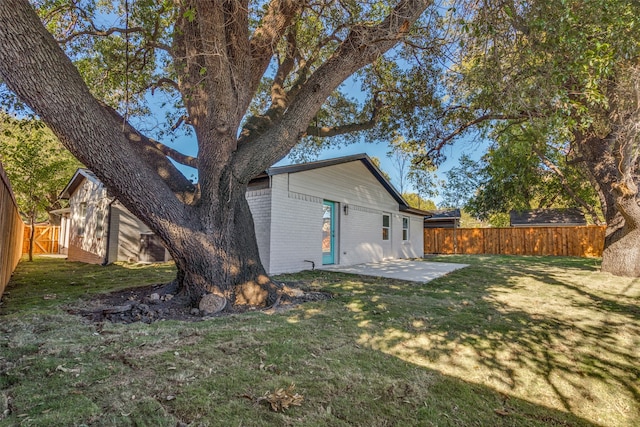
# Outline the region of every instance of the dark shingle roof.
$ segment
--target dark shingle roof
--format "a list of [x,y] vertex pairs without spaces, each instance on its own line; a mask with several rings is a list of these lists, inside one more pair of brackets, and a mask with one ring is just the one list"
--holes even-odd
[[567,209],[542,209],[522,211],[510,211],[510,225],[516,227],[519,226],[582,226],[587,224],[584,214],[580,210],[573,208]]

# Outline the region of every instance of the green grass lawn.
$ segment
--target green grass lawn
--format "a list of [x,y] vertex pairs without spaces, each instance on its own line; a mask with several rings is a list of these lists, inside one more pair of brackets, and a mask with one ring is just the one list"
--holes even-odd
[[[640,426],[640,279],[620,278],[598,272],[596,260],[569,258],[478,256],[431,257],[432,261],[465,262],[471,266],[432,282],[420,284],[316,271],[277,277],[279,281],[296,282],[306,289],[331,291],[335,299],[302,305],[276,314],[257,312],[214,318],[200,322],[161,321],[150,325],[90,324],[64,310],[80,298],[127,287],[172,280],[174,271],[170,264],[152,266],[118,265],[100,267],[42,258],[19,264],[0,309],[0,425],[49,426],[504,426]],[[292,384],[304,401],[284,412],[274,412],[259,398]]]

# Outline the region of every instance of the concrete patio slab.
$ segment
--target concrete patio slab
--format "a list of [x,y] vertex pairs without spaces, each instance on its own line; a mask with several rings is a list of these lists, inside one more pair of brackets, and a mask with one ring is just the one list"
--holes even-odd
[[395,259],[374,263],[368,263],[349,266],[332,265],[330,266],[323,266],[319,269],[330,271],[336,271],[346,273],[395,279],[419,282],[427,282],[445,275],[448,273],[469,266],[466,264],[462,264],[431,262],[420,260]]

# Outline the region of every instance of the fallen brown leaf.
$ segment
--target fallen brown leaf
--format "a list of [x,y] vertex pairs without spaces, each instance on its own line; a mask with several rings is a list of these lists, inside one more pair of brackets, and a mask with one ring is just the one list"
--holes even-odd
[[264,396],[258,399],[258,403],[265,402],[269,403],[272,410],[276,412],[281,411],[281,412],[288,409],[292,406],[301,406],[304,399],[304,397],[298,393],[294,393],[295,384],[291,384],[287,389],[280,388],[272,392],[266,392]]

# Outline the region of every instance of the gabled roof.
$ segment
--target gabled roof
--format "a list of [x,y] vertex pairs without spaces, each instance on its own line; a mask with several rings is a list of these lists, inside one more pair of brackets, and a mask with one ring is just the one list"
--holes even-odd
[[399,205],[400,212],[401,211],[424,216],[428,214],[428,212],[410,207],[406,201],[401,195],[386,178],[382,172],[373,162],[366,153],[352,155],[305,163],[283,166],[267,168],[266,175],[271,176],[288,173],[294,173],[312,170],[341,164],[358,161],[362,162],[364,166],[368,169],[377,180],[394,199]]
[[510,220],[511,226],[517,227],[518,226],[582,226],[587,224],[584,214],[578,209],[572,208],[567,209],[542,209],[522,211],[510,211]]
[[67,185],[62,191],[59,196],[60,199],[69,199],[74,192],[84,179],[86,179],[100,186],[101,182],[90,170],[83,168],[79,168],[72,177]]

